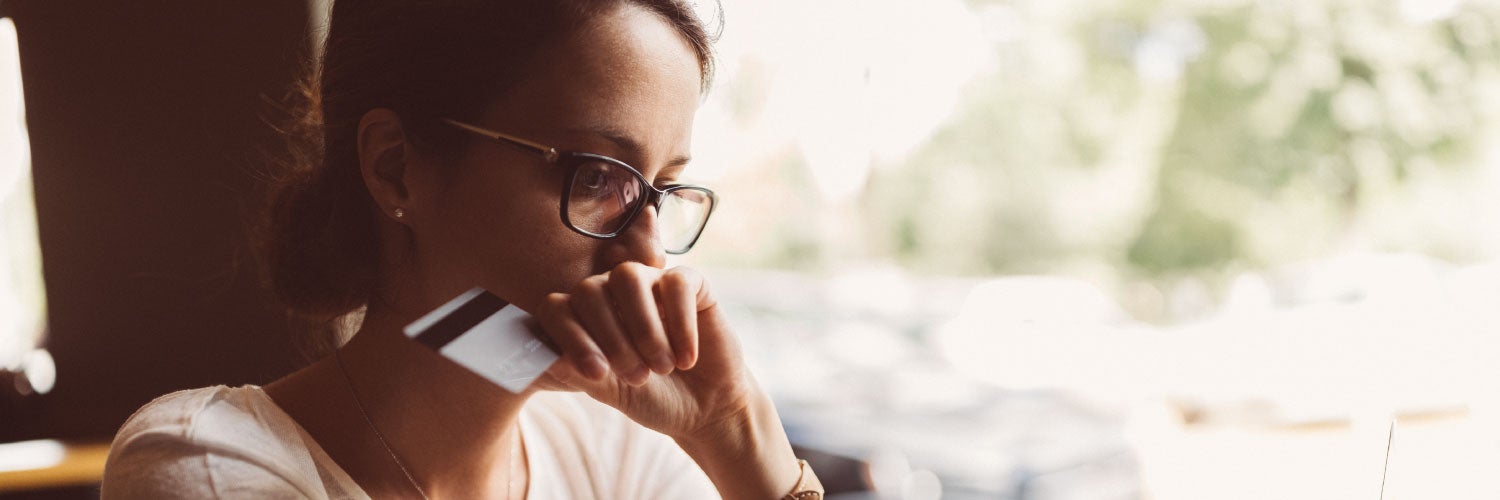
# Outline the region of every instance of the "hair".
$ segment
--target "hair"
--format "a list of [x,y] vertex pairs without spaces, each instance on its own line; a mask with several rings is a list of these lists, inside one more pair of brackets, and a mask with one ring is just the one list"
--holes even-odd
[[301,352],[309,361],[327,354],[350,336],[379,285],[380,248],[373,201],[365,187],[360,170],[356,136],[361,117],[371,109],[386,108],[396,112],[412,145],[451,161],[468,138],[440,125],[439,117],[470,119],[528,73],[540,51],[565,40],[588,22],[625,4],[643,7],[657,14],[687,40],[699,59],[704,93],[709,86],[713,70],[712,38],[692,7],[683,0],[338,0],[332,7],[322,56],[309,58],[306,74],[292,93],[292,122],[284,128],[289,144],[269,178],[266,210],[256,230],[264,282],[288,311]]

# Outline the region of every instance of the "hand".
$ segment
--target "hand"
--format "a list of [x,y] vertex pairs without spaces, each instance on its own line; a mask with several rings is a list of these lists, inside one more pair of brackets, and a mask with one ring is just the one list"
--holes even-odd
[[562,357],[535,384],[541,390],[581,391],[615,408],[639,424],[675,438],[691,438],[723,431],[715,426],[741,416],[761,394],[744,365],[739,343],[728,327],[702,275],[686,266],[664,270],[628,261],[607,272],[584,279],[568,293],[551,293],[533,319],[544,340],[552,344]]

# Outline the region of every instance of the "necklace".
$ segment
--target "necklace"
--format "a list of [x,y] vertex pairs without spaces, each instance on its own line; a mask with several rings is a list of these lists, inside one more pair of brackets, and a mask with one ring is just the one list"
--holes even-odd
[[400,459],[394,452],[379,430],[372,421],[352,383],[352,379],[349,375],[341,357],[341,349],[335,349],[335,358],[346,383],[363,418],[374,432],[379,441],[403,473],[411,485],[424,500],[430,500]]
[[[352,383],[352,379],[349,375],[341,357],[341,349],[335,349],[335,358],[347,386],[362,416],[390,456],[403,473],[412,487],[425,500],[430,500],[410,472],[391,447],[369,415]],[[512,447],[511,468],[507,477],[506,499],[509,500],[514,486],[513,482],[516,468],[520,461],[521,437],[518,427],[516,445]]]

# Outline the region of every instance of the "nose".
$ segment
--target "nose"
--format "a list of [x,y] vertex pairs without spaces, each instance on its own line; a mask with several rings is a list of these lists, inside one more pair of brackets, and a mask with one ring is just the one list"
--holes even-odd
[[657,210],[653,204],[647,203],[622,234],[608,241],[604,248],[606,254],[602,256],[605,262],[616,263],[628,261],[638,262],[657,268],[665,267],[666,254],[661,241],[657,220]]

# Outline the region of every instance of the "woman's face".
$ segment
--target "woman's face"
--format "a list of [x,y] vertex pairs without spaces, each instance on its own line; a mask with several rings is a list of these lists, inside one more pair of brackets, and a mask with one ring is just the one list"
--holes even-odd
[[[482,286],[525,310],[534,311],[548,292],[566,292],[585,277],[606,271],[627,260],[663,267],[665,255],[657,239],[655,211],[648,205],[621,236],[606,241],[573,232],[560,221],[559,205],[567,172],[542,160],[540,155],[499,143],[479,139],[470,142],[455,165],[423,169],[429,194],[421,203],[422,216],[411,219],[413,256],[430,293],[455,295],[473,286]],[[657,14],[628,5],[593,20],[561,44],[541,53],[537,69],[490,106],[474,124],[563,150],[602,154],[632,165],[657,187],[679,180],[690,148],[691,130],[701,88],[699,59],[684,37]]]

